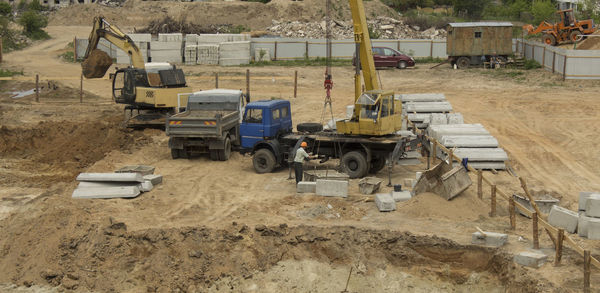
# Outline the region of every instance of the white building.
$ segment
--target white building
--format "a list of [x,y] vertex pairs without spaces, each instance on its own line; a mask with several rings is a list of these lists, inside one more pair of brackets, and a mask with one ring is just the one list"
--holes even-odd
[[558,7],[556,7],[560,10],[571,9],[576,10],[582,6],[583,4],[583,0],[558,0]]

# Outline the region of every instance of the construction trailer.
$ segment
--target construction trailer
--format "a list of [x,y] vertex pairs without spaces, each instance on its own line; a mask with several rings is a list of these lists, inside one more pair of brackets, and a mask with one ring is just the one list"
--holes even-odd
[[508,56],[512,54],[512,23],[508,22],[465,22],[463,23],[449,23],[447,29],[448,34],[447,39],[447,47],[446,52],[452,66],[456,65],[459,68],[467,68],[472,65],[480,65],[485,62],[489,62],[492,57],[497,57],[500,62],[506,62]]

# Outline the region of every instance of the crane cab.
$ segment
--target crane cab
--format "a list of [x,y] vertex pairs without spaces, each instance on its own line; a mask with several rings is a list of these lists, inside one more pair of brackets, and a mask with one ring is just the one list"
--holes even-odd
[[402,111],[400,102],[396,104],[393,91],[374,90],[363,92],[356,101],[353,118],[336,122],[337,132],[350,135],[368,135],[379,136],[391,134],[401,129],[402,121],[401,115]]

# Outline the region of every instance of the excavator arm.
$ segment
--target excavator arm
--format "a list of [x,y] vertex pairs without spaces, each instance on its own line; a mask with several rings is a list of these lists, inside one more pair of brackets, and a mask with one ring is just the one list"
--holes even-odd
[[554,25],[548,22],[544,21],[542,21],[536,28],[532,25],[531,24],[525,25],[524,24],[523,29],[527,31],[528,34],[536,34],[541,33],[548,30],[552,30],[554,29]]
[[88,44],[82,65],[83,75],[87,78],[98,78],[103,77],[112,63],[112,59],[104,52],[97,48],[99,42],[102,37],[125,52],[130,56],[134,68],[145,69],[145,63],[140,50],[135,44],[132,39],[125,34],[116,26],[109,24],[102,16],[94,18],[93,28],[90,34]]

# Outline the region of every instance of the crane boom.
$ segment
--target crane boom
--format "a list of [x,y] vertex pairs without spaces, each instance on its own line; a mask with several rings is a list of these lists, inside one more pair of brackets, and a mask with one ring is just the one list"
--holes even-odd
[[[372,53],[372,47],[367,24],[363,1],[361,0],[349,0],[353,21],[354,38],[357,49],[357,55],[360,60],[360,64],[362,68],[362,73],[366,91],[375,90],[380,90],[380,86],[377,79],[376,70]],[[360,74],[360,69],[357,69],[357,73],[355,81],[355,101],[358,99],[361,93]]]

